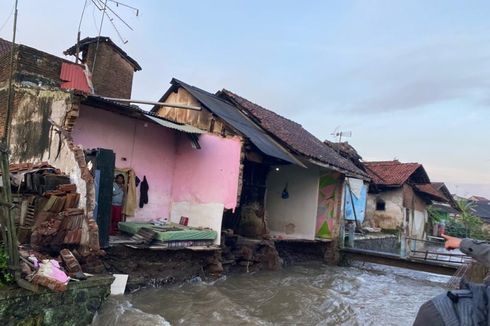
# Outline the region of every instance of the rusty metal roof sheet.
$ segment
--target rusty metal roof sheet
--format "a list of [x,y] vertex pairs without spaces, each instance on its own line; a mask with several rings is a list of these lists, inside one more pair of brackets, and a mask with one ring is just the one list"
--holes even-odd
[[61,68],[60,79],[63,81],[60,86],[63,89],[74,89],[86,93],[92,93],[88,83],[83,67],[77,64],[63,62]]

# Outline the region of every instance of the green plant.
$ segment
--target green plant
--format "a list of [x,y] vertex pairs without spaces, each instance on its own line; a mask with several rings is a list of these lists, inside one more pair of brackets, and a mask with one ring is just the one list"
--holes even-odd
[[448,217],[447,213],[442,212],[439,210],[438,210],[432,206],[429,206],[427,209],[429,216],[432,220],[435,223],[439,223],[448,219]]
[[465,237],[473,237],[472,233],[478,233],[481,229],[482,222],[480,218],[474,215],[472,209],[474,205],[473,203],[464,199],[460,199],[456,201],[458,209],[460,212],[459,219],[465,227],[466,231]]
[[480,218],[474,215],[472,210],[473,204],[469,201],[462,199],[456,201],[457,206],[460,212],[456,218],[450,218],[447,220],[445,230],[446,234],[454,236],[461,238],[470,238],[482,240],[490,240],[490,232],[482,228],[483,223]]
[[0,247],[0,286],[8,285],[13,283],[14,279],[14,276],[10,273],[9,268],[9,258],[6,252],[5,251],[3,244],[1,244]]

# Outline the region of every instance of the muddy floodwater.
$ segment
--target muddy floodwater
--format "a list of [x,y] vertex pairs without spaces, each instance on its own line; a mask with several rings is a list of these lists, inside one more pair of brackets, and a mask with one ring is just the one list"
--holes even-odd
[[129,295],[111,297],[94,320],[93,325],[107,326],[114,325],[300,325],[411,325],[419,306],[427,300],[443,291],[448,277],[376,265],[359,265],[352,267],[332,267],[317,263],[310,263],[286,268],[278,272],[260,272],[252,274],[236,274],[227,276],[212,282],[207,282],[197,279],[182,285],[158,289],[144,289]]

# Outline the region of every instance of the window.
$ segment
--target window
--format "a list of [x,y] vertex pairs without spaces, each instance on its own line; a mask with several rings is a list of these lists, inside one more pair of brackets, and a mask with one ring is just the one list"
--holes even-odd
[[381,199],[377,199],[376,202],[376,210],[379,211],[385,211],[385,201],[384,201]]

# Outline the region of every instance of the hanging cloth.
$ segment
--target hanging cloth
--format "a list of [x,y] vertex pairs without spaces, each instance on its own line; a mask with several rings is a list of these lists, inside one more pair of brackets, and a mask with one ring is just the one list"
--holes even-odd
[[140,185],[140,194],[139,207],[142,208],[146,204],[148,204],[148,196],[149,186],[145,175]]
[[115,168],[115,175],[119,174],[123,174],[125,179],[125,185],[127,192],[125,197],[123,210],[123,214],[127,216],[134,216],[137,205],[136,182],[136,176],[134,170],[131,168]]

